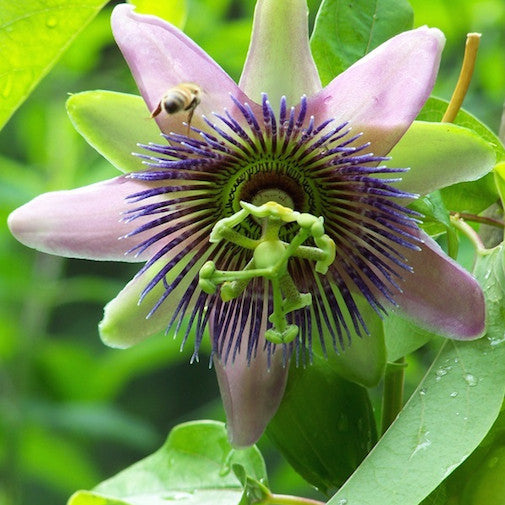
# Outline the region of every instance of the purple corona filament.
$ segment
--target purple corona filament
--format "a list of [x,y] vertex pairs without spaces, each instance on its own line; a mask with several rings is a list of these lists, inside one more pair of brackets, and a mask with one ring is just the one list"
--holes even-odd
[[[290,259],[289,272],[300,291],[312,293],[313,301],[310,306],[287,315],[301,329],[295,343],[296,350],[310,351],[316,338],[324,351],[329,344],[336,350],[350,344],[351,326],[359,336],[369,333],[355,301],[358,292],[380,316],[396,305],[395,296],[401,292],[402,277],[412,272],[402,251],[419,249],[416,230],[419,215],[400,204],[416,196],[393,187],[403,169],[391,169],[380,165],[386,158],[370,154],[370,143],[359,143],[361,134],[352,132],[348,123],[336,124],[330,119],[316,125],[313,117],[307,117],[307,100],[303,96],[298,108],[288,108],[282,97],[277,117],[264,93],[261,114],[256,116],[251,107],[231,96],[233,108],[211,119],[203,117],[209,131],[191,128],[193,137],[173,133],[165,135],[168,145],[140,145],[153,154],[141,156],[149,168],[143,172],[132,173],[128,177],[151,183],[151,188],[129,196],[128,200],[134,207],[126,213],[124,220],[131,221],[142,217],[144,223],[127,236],[134,236],[148,231],[149,238],[139,242],[128,254],[138,254],[152,247],[158,248],[138,274],[142,275],[155,264],[160,265],[146,283],[140,302],[154,289],[161,289],[159,298],[150,311],[151,316],[180,284],[188,287],[175,305],[167,330],[179,331],[184,325],[183,344],[192,330],[195,335],[195,359],[208,321],[212,324],[213,350],[224,362],[234,359],[241,345],[246,345],[248,360],[255,354],[260,336],[267,328],[266,316],[272,303],[272,294],[263,278],[254,279],[237,298],[224,303],[217,294],[207,295],[198,288],[198,270],[210,258],[220,270],[242,270],[250,260],[251,251],[229,242],[211,244],[208,239],[214,223],[238,211],[241,200],[253,203],[269,198],[300,211],[323,217],[326,232],[336,244],[338,256],[326,275],[315,273],[313,261],[299,257]],[[240,225],[240,232],[254,241],[261,236],[260,224],[250,218]],[[282,239],[288,241],[295,232],[287,225]],[[275,345],[267,341],[267,352],[273,352]],[[236,328],[247,328],[247,332],[238,332]],[[289,353],[293,346],[283,344]]]

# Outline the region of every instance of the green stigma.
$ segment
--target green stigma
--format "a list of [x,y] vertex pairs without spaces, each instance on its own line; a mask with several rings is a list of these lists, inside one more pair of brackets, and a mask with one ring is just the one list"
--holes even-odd
[[[300,213],[273,201],[269,201],[259,206],[240,201],[241,210],[229,217],[222,219],[215,224],[211,233],[210,242],[215,243],[226,240],[254,252],[252,258],[242,271],[226,271],[218,270],[212,261],[206,262],[200,270],[199,285],[204,292],[211,294],[216,292],[218,285],[222,284],[220,292],[223,301],[229,301],[239,296],[245,289],[250,280],[256,277],[263,277],[271,283],[273,296],[273,313],[268,317],[273,326],[265,332],[265,338],[275,344],[288,343],[295,339],[298,333],[298,327],[287,322],[286,315],[293,311],[309,306],[312,301],[310,293],[300,293],[288,271],[288,261],[292,256],[315,261],[315,271],[325,275],[335,258],[336,248],[334,241],[324,232],[323,217],[317,217],[307,213]],[[262,235],[260,239],[254,240],[232,229],[245,220],[249,215],[262,223]],[[286,223],[296,223],[299,229],[290,242],[285,242],[279,239],[279,231]],[[310,238],[315,242],[315,247],[302,244]]]

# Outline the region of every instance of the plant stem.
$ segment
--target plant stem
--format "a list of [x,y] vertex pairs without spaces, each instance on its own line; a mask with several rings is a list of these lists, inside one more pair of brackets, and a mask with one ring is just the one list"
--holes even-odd
[[475,33],[469,33],[467,36],[463,61],[461,71],[454,91],[447,109],[442,119],[442,122],[453,122],[462,104],[468,90],[474,69],[481,34]]
[[463,213],[451,211],[450,214],[455,217],[482,224],[499,228],[505,228],[505,222],[501,220],[489,217],[483,216],[467,213]]
[[451,223],[459,230],[466,235],[468,239],[472,242],[477,252],[481,252],[485,250],[485,247],[481,239],[475,230],[463,220],[461,219],[460,215],[451,216]]
[[326,503],[323,502],[307,498],[289,495],[275,494],[270,494],[267,499],[265,504],[272,505],[323,505]]
[[403,406],[403,397],[405,366],[405,358],[403,357],[392,363],[388,363],[386,367],[384,387],[382,406],[382,415],[381,426],[382,434],[384,434],[400,412]]

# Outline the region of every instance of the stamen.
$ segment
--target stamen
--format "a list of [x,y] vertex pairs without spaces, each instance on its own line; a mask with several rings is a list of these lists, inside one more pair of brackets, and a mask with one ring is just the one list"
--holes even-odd
[[[241,202],[242,209],[231,217],[222,219],[214,226],[210,238],[210,242],[217,243],[224,238],[240,246],[253,249],[253,257],[243,270],[235,271],[225,271],[216,269],[214,261],[209,261],[201,268],[199,284],[202,290],[209,294],[215,294],[218,284],[223,284],[221,291],[221,299],[226,302],[240,296],[250,280],[256,277],[263,277],[270,281],[273,294],[273,310],[268,320],[274,325],[265,334],[266,339],[276,344],[292,342],[298,334],[298,326],[286,322],[286,314],[311,305],[311,293],[300,293],[287,270],[289,258],[297,254],[299,247],[311,236],[317,247],[304,246],[305,257],[310,256],[311,251],[316,259],[315,270],[324,275],[335,258],[335,245],[332,239],[324,233],[323,220],[306,213],[301,214],[275,202],[270,201],[258,207],[246,202]],[[257,241],[252,241],[231,229],[246,219],[250,215],[263,220],[263,238]],[[278,239],[279,229],[283,224],[296,222],[300,229],[291,242],[287,244]]]

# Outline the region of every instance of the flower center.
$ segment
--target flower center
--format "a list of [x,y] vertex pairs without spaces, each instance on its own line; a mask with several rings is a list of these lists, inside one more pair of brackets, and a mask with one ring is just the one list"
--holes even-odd
[[[217,270],[214,261],[207,261],[199,272],[199,284],[202,290],[211,295],[216,292],[218,284],[222,284],[221,291],[222,300],[227,302],[240,296],[253,278],[262,277],[270,282],[273,295],[273,310],[268,319],[274,325],[265,332],[265,339],[276,344],[286,344],[295,339],[299,330],[297,324],[289,324],[286,317],[288,313],[310,306],[312,302],[312,294],[300,292],[288,270],[288,260],[294,256],[315,260],[315,271],[325,275],[335,258],[336,247],[334,241],[324,233],[323,218],[306,213],[300,213],[273,201],[268,201],[259,207],[245,202],[241,202],[242,209],[233,216],[220,220],[213,228],[209,242],[219,243],[223,238],[239,246],[253,250],[252,258],[242,270],[234,271]],[[252,215],[262,223],[263,234],[260,240],[253,241],[235,232],[232,228],[240,224],[248,215]],[[279,231],[284,223],[296,223],[299,229],[289,244],[279,240]],[[314,240],[316,247],[301,245],[310,237]]]
[[[387,312],[386,303],[394,307],[396,294],[401,292],[402,277],[411,271],[406,259],[406,249],[417,250],[417,214],[397,202],[414,196],[393,187],[403,169],[391,169],[380,165],[386,158],[370,154],[370,144],[359,144],[360,133],[354,134],[346,123],[336,124],[334,120],[309,117],[307,99],[303,96],[298,106],[288,109],[284,97],[276,114],[264,94],[261,105],[249,105],[231,97],[233,109],[203,119],[207,126],[204,131],[192,127],[193,137],[171,133],[165,136],[169,144],[144,146],[151,154],[143,156],[150,169],[127,176],[145,182],[146,189],[127,198],[136,205],[124,219],[144,221],[131,234],[144,238],[128,253],[152,252],[152,257],[138,274],[151,275],[139,301],[157,290],[162,291],[148,316],[153,314],[164,303],[175,308],[169,326],[183,327],[184,314],[191,313],[184,339],[194,330],[197,349],[209,321],[216,354],[233,357],[240,347],[241,334],[248,335],[248,359],[254,354],[261,336],[268,338],[267,346],[294,341],[296,346],[311,347],[313,338],[318,338],[324,350],[328,338],[335,348],[344,347],[351,336],[350,325],[359,336],[368,331],[355,299],[361,295],[379,315]],[[229,339],[238,332],[232,328],[245,328],[233,343]]]
[[256,193],[252,198],[244,201],[251,201],[253,205],[259,207],[266,203],[271,201],[279,204],[285,207],[292,209],[301,207],[295,205],[293,200],[289,193],[285,192],[277,187],[273,186],[275,187],[263,189]]

